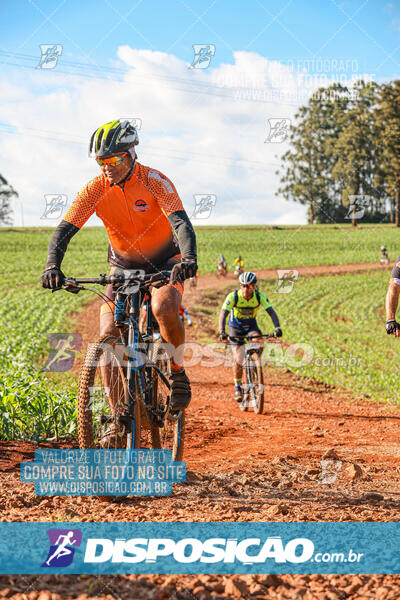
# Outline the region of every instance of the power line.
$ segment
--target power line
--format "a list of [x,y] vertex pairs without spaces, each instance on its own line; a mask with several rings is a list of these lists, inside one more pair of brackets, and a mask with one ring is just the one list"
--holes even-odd
[[[253,161],[244,159],[214,155],[206,155],[192,151],[185,151],[185,154],[180,153],[179,150],[170,149],[166,151],[161,152],[149,146],[145,148],[145,153],[151,155],[165,156],[179,160],[188,160],[188,155],[193,156],[195,161],[207,164],[214,164],[219,161],[224,161],[227,165],[234,163],[245,163],[244,165],[238,164],[239,167],[264,171],[267,171],[266,166],[280,166],[280,163],[275,163],[269,162],[267,165],[260,161]],[[46,139],[63,143],[72,143],[87,146],[87,141],[69,140],[64,138],[70,134],[65,134],[62,132],[52,132],[45,130],[34,129],[29,127],[25,128],[28,132],[16,131],[10,130],[11,126],[0,124],[0,129],[3,129],[3,133],[13,135],[26,135],[30,137],[35,137],[41,139]],[[53,136],[47,136],[48,132]],[[216,159],[212,161],[207,158]],[[58,135],[61,137],[52,137]]]
[[[257,97],[280,90],[277,88],[253,88],[240,85],[236,86],[218,85],[211,83],[199,81],[193,81],[186,78],[173,77],[169,75],[140,75],[133,70],[135,69],[100,66],[66,60],[62,59],[54,72],[65,75],[73,75],[90,79],[103,79],[118,81],[124,85],[131,81],[123,81],[121,77],[128,75],[148,85],[149,81],[153,83],[163,83],[185,93],[204,94],[216,97],[229,98],[236,100],[270,104],[274,104],[278,101],[282,105],[298,108],[300,103],[286,102],[279,97],[275,101]],[[0,55],[10,56],[16,59],[28,60],[38,64],[38,57],[29,55],[0,50]],[[0,64],[6,64],[20,68],[33,69],[32,65],[26,65],[14,62],[0,61]],[[74,72],[63,70],[62,65],[83,71],[81,72]],[[225,89],[228,93],[216,93]],[[195,69],[190,71],[194,76]],[[236,94],[241,98],[235,98]],[[242,97],[245,95],[253,97]],[[121,78],[115,77],[116,74]]]

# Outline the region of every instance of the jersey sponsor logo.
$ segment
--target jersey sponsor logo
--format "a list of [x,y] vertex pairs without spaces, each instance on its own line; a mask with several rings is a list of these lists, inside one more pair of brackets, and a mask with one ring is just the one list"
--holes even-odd
[[144,200],[140,199],[137,199],[134,205],[134,209],[135,211],[144,212],[150,209],[151,208]]

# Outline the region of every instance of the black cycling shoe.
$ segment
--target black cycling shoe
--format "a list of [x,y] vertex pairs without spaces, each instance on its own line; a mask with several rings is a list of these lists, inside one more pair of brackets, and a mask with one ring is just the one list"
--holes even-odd
[[191,400],[191,391],[190,382],[183,368],[181,371],[172,371],[170,376],[171,388],[171,395],[170,410],[173,411],[183,410],[183,409],[187,408]]

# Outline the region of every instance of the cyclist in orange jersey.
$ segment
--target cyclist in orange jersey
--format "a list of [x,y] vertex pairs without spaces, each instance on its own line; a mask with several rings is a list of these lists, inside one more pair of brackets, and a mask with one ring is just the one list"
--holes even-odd
[[[162,337],[176,348],[184,343],[184,328],[179,316],[184,280],[195,275],[197,268],[196,240],[194,231],[177,192],[171,181],[160,172],[137,162],[135,147],[138,143],[137,131],[129,120],[115,120],[102,126],[94,132],[91,138],[89,151],[101,168],[102,173],[90,181],[79,193],[50,240],[46,267],[41,277],[42,287],[56,289],[62,285],[64,275],[60,269],[69,241],[94,213],[103,221],[109,238],[108,259],[112,273],[118,268],[127,269],[142,269],[148,273],[168,269],[172,270],[170,284],[154,290],[152,297],[152,309],[159,324]],[[171,409],[187,408],[191,398],[190,383],[181,364],[177,364],[175,355],[171,361]],[[100,335],[118,335],[110,305],[103,302],[100,313]],[[115,294],[110,285],[104,293],[111,298]]]

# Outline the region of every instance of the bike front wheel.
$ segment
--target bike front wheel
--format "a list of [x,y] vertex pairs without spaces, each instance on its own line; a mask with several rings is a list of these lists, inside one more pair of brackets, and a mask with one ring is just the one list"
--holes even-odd
[[264,385],[263,374],[260,356],[256,353],[248,356],[246,363],[246,372],[245,395],[242,404],[245,404],[246,408],[242,408],[242,410],[246,410],[250,405],[256,414],[262,414],[264,406]]
[[93,344],[89,344],[80,375],[78,397],[78,438],[80,448],[86,449],[95,448],[112,449],[139,448],[138,441],[140,439],[140,412],[135,401],[131,422],[132,434],[120,419],[128,405],[128,387],[125,373],[123,348],[116,337],[110,336],[104,336]]

